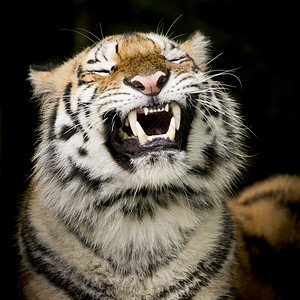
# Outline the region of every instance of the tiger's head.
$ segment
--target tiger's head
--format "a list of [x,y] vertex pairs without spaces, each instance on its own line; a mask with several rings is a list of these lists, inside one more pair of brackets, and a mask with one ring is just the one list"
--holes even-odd
[[34,95],[41,100],[41,142],[37,151],[37,169],[45,169],[65,182],[75,180],[81,180],[96,185],[101,181],[116,179],[120,185],[132,184],[137,187],[150,186],[160,186],[186,180],[185,178],[217,178],[223,184],[237,172],[241,161],[240,122],[234,105],[219,84],[213,81],[214,75],[208,70],[207,39],[198,31],[182,43],[178,43],[164,36],[152,33],[132,33],[110,36],[84,50],[72,59],[57,67],[47,69],[31,66],[30,78],[34,88]]

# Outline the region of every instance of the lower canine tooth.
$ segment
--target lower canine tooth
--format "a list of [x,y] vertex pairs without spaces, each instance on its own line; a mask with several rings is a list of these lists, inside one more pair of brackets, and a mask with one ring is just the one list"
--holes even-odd
[[181,110],[178,104],[174,103],[173,105],[172,103],[172,107],[173,117],[175,118],[175,122],[176,128],[178,131],[180,127],[181,115]]
[[146,134],[138,121],[136,121],[136,124],[137,134],[140,144],[144,145],[146,143],[148,136]]
[[176,134],[175,127],[175,119],[176,118],[172,117],[170,123],[168,131],[166,134],[172,142],[173,141],[175,140],[175,132]]

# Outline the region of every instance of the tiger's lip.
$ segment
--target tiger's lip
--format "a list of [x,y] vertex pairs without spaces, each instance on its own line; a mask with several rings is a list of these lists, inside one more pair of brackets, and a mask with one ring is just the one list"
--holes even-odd
[[179,105],[176,102],[166,103],[167,104],[162,105],[147,107],[138,108],[131,111],[126,118],[123,127],[118,128],[118,137],[124,141],[131,139],[138,139],[140,145],[144,145],[149,142],[151,142],[156,139],[167,139],[174,143],[176,132],[180,129],[181,115],[181,110]]

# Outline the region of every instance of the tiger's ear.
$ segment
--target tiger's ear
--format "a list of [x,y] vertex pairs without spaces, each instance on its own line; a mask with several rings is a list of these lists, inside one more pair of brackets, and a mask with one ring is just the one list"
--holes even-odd
[[205,71],[207,69],[207,65],[209,57],[209,44],[210,44],[206,37],[201,33],[198,31],[196,31],[185,40],[180,46],[183,50],[185,50],[190,56],[193,59],[197,66],[199,66],[201,70]]
[[34,97],[42,97],[47,95],[53,91],[53,74],[55,69],[57,68],[52,65],[46,66],[31,65],[29,69],[29,81],[30,81],[33,88],[33,93]]

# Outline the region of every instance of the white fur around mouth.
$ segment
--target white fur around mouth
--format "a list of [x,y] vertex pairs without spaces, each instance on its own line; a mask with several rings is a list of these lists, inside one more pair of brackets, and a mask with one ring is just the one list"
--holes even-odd
[[[123,128],[119,128],[118,132],[118,136],[124,141],[131,138],[138,139],[140,144],[143,145],[148,141],[151,141],[158,138],[169,139],[173,142],[175,139],[176,131],[178,131],[180,127],[181,115],[181,110],[178,104],[173,102],[174,103],[168,103],[163,107],[145,107],[136,109],[130,112],[127,117]],[[146,134],[146,132],[153,132],[153,128],[143,128],[141,118],[146,119],[150,119],[155,116],[154,121],[162,122],[164,127],[168,126],[168,130],[158,129],[157,130],[162,132],[159,134]],[[128,134],[128,130],[130,127],[132,134]],[[170,122],[166,125],[165,122]],[[140,122],[137,120],[140,119]]]

